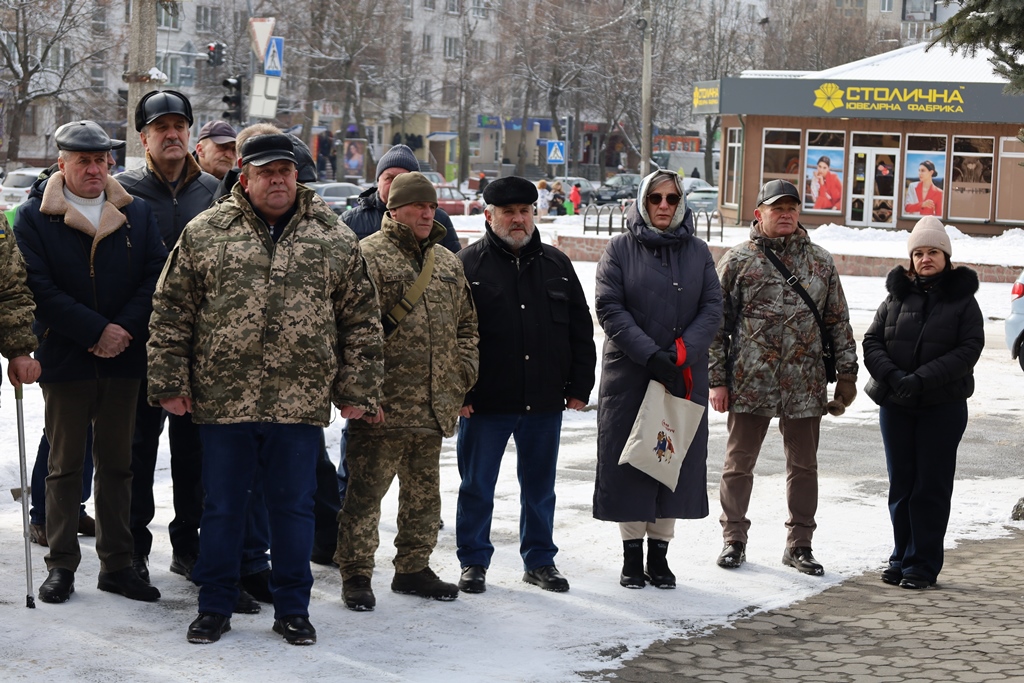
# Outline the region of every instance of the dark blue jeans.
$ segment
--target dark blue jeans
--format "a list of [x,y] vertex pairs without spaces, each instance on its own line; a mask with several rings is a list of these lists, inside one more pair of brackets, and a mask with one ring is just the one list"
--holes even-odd
[[457,460],[462,481],[459,492],[456,523],[457,553],[461,566],[480,565],[488,567],[494,548],[489,539],[493,510],[494,494],[501,461],[510,437],[515,440],[517,455],[517,472],[521,490],[520,551],[526,571],[553,564],[557,549],[552,539],[555,502],[554,488],[562,417],[561,412],[534,414],[475,414],[470,418],[460,418],[457,445]]
[[199,557],[191,578],[200,586],[199,611],[230,615],[237,598],[243,543],[252,498],[251,493],[260,473],[270,532],[272,564],[269,586],[274,600],[275,618],[293,615],[308,616],[308,606],[313,579],[309,563],[314,531],[313,497],[316,486],[315,471],[322,429],[308,425],[262,423],[199,425],[204,450],[203,476],[206,492]]
[[[32,471],[30,484],[31,494],[30,521],[33,525],[45,526],[46,515],[45,500],[45,480],[48,473],[48,462],[50,451],[50,445],[44,433],[40,441]],[[90,498],[93,475],[93,466],[92,449],[93,433],[91,423],[87,431],[86,451],[83,469],[82,492],[80,516],[86,516],[85,502]]]
[[966,401],[915,408],[907,408],[886,403],[880,409],[880,424],[890,483],[889,508],[894,534],[894,549],[890,558],[890,565],[902,569],[903,573],[935,581],[943,565],[943,541],[950,513],[958,447],[967,424],[968,416]]

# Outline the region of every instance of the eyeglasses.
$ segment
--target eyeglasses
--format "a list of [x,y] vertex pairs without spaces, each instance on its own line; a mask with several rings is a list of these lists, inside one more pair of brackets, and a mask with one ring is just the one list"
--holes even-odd
[[681,195],[677,194],[671,194],[663,195],[659,193],[652,193],[647,196],[647,200],[656,205],[661,205],[663,198],[670,206],[674,206],[678,205],[681,199]]

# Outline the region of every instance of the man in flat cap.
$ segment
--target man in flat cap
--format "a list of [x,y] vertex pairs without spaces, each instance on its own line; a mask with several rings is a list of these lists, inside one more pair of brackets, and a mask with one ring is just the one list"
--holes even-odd
[[[131,526],[135,545],[133,564],[146,581],[149,577],[148,559],[154,538],[148,527],[155,514],[153,487],[160,435],[167,417],[174,515],[168,527],[172,553],[169,571],[189,578],[199,550],[199,525],[203,507],[202,468],[202,451],[198,433],[189,415],[168,417],[163,410],[147,405],[145,387],[140,394],[133,445]],[[145,149],[146,165],[120,173],[114,178],[132,195],[146,201],[154,210],[167,251],[172,249],[186,224],[212,204],[218,181],[215,177],[203,171],[189,152],[189,130],[193,122],[192,108],[187,96],[172,90],[149,92],[141,98],[134,113],[134,124]]]
[[457,599],[458,586],[441,581],[428,565],[436,543],[440,511],[439,465],[442,437],[455,434],[458,414],[465,394],[477,379],[477,323],[470,290],[458,258],[439,245],[445,228],[433,218],[437,203],[435,188],[423,174],[411,172],[397,176],[392,185],[381,230],[361,243],[369,272],[379,292],[385,336],[385,375],[380,410],[349,424],[348,461],[350,477],[347,494],[340,514],[336,560],[343,578],[343,600],[349,609],[366,612],[376,607],[371,582],[379,540],[381,501],[397,474],[399,481],[399,505],[392,591],[441,600]]
[[215,120],[207,123],[201,128],[193,156],[203,171],[214,176],[217,180],[222,180],[227,172],[235,167],[236,158],[236,134],[234,128],[224,120]]
[[[732,570],[743,565],[750,521],[746,516],[753,484],[753,471],[771,420],[778,416],[787,468],[787,540],[781,563],[808,575],[823,575],[824,569],[811,552],[818,496],[817,453],[821,418],[827,409],[838,415],[856,398],[857,357],[847,303],[830,253],[812,242],[799,222],[800,197],[796,187],[786,180],[770,180],[759,191],[749,240],[731,249],[721,259],[717,268],[722,287],[724,320],[709,351],[710,406],[718,412],[728,412],[728,438],[720,488],[721,522],[725,544],[716,564]],[[833,402],[825,394],[830,380],[826,372],[822,324],[832,342],[837,381]]]
[[152,295],[166,255],[154,214],[145,202],[137,201],[107,174],[110,150],[124,146],[92,121],[76,121],[57,128],[58,171],[36,184],[16,215],[15,232],[27,265],[28,281],[36,302],[35,330],[40,342],[36,355],[42,366],[40,381],[45,403],[45,429],[51,448],[46,486],[47,577],[38,591],[42,602],[65,603],[74,590],[74,576],[82,557],[77,536],[87,432],[92,424],[95,473],[96,550],[100,560],[99,589],[146,601],[158,600],[160,592],[139,577],[132,565],[133,542],[129,526],[131,495],[131,447],[137,397],[146,366],[146,343]]
[[338,217],[310,189],[296,185],[296,160],[291,140],[277,131],[247,138],[241,147],[241,174],[230,195],[189,223],[169,257],[154,298],[149,347],[149,401],[178,417],[191,413],[202,437],[205,501],[199,557],[191,578],[199,585],[199,614],[186,631],[190,643],[213,643],[230,629],[230,618],[238,597],[242,547],[254,481],[261,481],[270,525],[272,572],[269,583],[275,611],[273,629],[291,644],[308,645],[317,641],[308,610],[313,579],[309,564],[314,532],[313,496],[322,429],[330,422],[332,401],[347,419],[378,413],[383,372],[380,313],[372,281],[368,278],[357,240],[350,231],[338,229]]
[[586,406],[595,380],[596,353],[591,313],[571,260],[556,248],[542,243],[533,221],[533,205],[538,196],[536,185],[523,178],[512,176],[491,181],[484,190],[486,236],[458,253],[472,288],[479,321],[480,374],[475,386],[467,395],[460,413],[457,453],[461,481],[456,524],[458,556],[463,572],[458,586],[463,592],[482,593],[486,587],[486,573],[494,549],[490,539],[494,494],[502,457],[510,437],[515,439],[521,495],[520,551],[525,571],[523,580],[549,591],[566,591],[570,586],[554,565],[557,548],[553,540],[556,470],[563,410],[580,410]]

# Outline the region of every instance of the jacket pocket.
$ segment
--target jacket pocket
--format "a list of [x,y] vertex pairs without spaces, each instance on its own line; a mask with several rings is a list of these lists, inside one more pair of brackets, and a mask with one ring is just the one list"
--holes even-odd
[[559,287],[560,283],[549,283],[547,289],[548,300],[552,321],[557,324],[569,324],[569,293],[563,288]]
[[878,405],[881,406],[891,393],[891,388],[887,383],[877,381],[874,377],[870,377],[864,388],[865,393]]

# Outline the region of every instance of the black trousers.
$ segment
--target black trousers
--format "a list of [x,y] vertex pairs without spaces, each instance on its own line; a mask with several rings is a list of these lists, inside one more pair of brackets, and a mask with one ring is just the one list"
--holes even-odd
[[153,536],[148,527],[155,514],[153,487],[159,441],[166,416],[171,455],[170,461],[173,495],[174,516],[169,526],[169,534],[173,552],[177,555],[196,557],[199,552],[199,528],[203,510],[202,459],[202,447],[197,428],[192,421],[191,414],[181,416],[169,415],[161,408],[148,405],[145,390],[141,390],[137,404],[136,420],[132,449],[132,490],[130,524],[134,542],[134,554],[146,556],[150,554]]
[[894,548],[889,565],[899,567],[904,572],[931,581],[936,581],[943,564],[943,543],[951,509],[958,447],[968,422],[968,412],[966,400],[917,408],[908,408],[887,403],[880,408],[880,427],[885,450],[890,483],[888,502],[894,535]]

